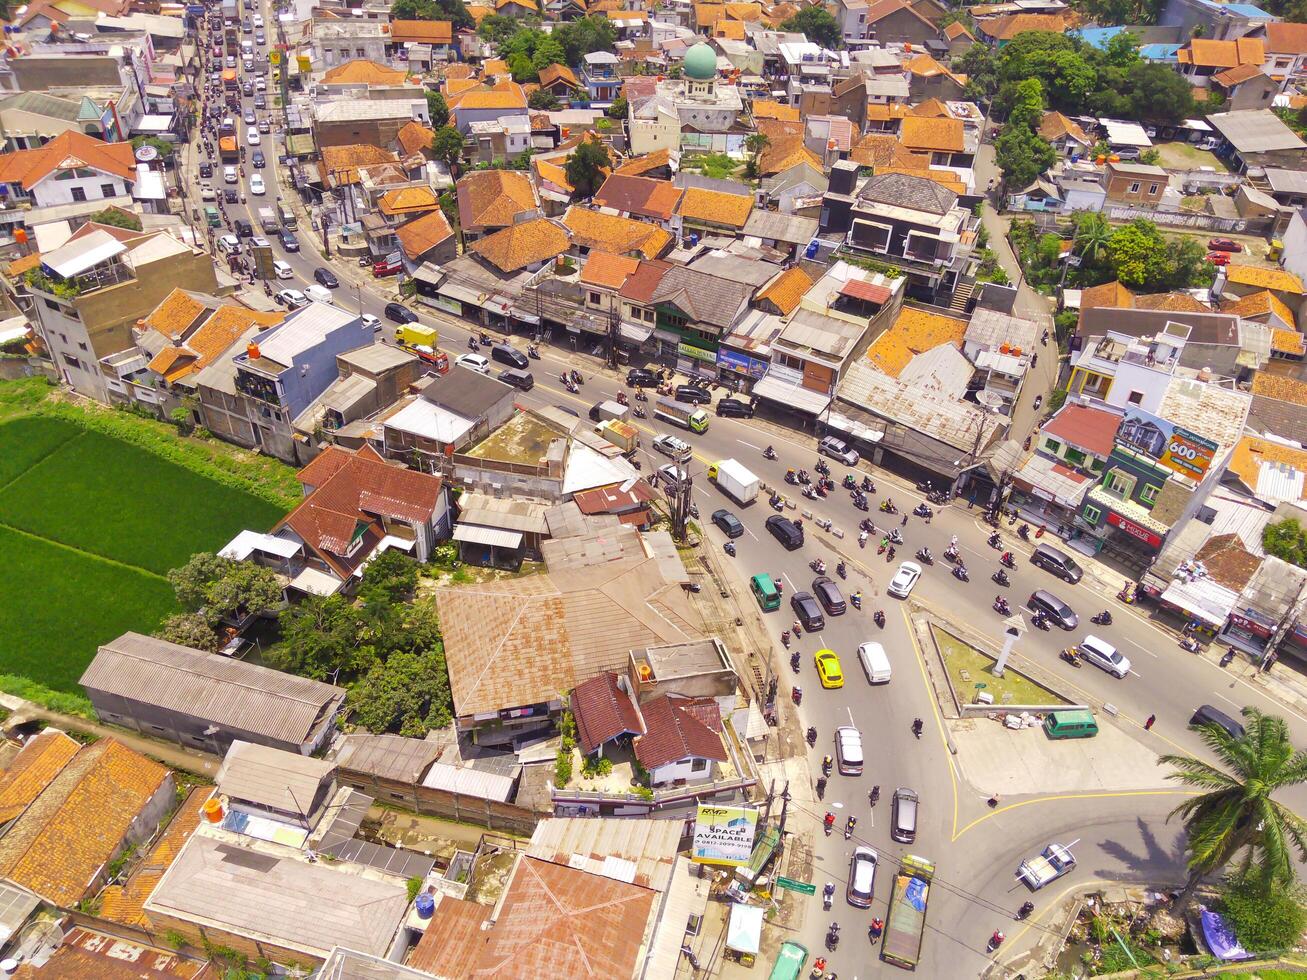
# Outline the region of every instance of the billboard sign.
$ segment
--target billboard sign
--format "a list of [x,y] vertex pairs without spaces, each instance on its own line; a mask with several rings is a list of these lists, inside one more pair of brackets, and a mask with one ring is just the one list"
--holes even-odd
[[1216,443],[1141,409],[1132,407],[1126,410],[1116,437],[1118,442],[1153,459],[1160,465],[1190,479],[1200,481],[1212,462],[1219,447]]
[[756,809],[736,806],[715,806],[700,804],[697,811],[692,854],[692,860],[699,863],[732,866],[747,865],[751,857],[758,815]]

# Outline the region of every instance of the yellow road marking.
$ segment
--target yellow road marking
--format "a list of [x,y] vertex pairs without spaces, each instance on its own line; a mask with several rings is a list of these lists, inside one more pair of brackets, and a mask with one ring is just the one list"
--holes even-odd
[[1197,791],[1157,789],[1159,790],[1138,790],[1108,791],[1072,794],[1056,794],[1023,800],[994,809],[974,819],[954,835],[950,842],[955,842],[973,827],[1001,813],[1027,806],[1037,804],[1076,800],[1154,796],[1197,796]]

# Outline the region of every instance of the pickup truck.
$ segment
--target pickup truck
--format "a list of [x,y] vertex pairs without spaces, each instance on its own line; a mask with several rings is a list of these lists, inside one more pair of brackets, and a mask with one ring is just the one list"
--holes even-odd
[[1023,861],[1016,872],[1018,879],[1022,881],[1033,891],[1041,888],[1072,870],[1075,866],[1076,860],[1070,849],[1077,841],[1068,846],[1050,842],[1040,855]]

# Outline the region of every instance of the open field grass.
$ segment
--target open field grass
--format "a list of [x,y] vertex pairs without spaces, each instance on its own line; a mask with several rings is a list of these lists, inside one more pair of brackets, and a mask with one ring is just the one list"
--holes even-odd
[[[185,440],[164,443],[169,427],[108,412],[110,426],[123,427],[131,442],[82,423],[78,410],[68,405],[25,405],[31,414],[0,412],[0,453],[0,589],[7,599],[0,605],[0,672],[25,676],[56,690],[76,691],[80,674],[100,644],[128,630],[149,631],[176,608],[172,591],[163,575],[196,552],[217,549],[242,528],[267,529],[286,511],[264,496],[242,490],[238,467],[230,466],[225,483],[206,475],[214,449],[202,449],[192,462]],[[261,461],[250,485],[258,484],[267,461]],[[161,453],[145,448],[158,440]]]

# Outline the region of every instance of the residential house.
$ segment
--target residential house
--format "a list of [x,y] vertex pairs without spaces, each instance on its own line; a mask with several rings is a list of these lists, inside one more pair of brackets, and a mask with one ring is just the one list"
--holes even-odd
[[697,232],[702,235],[726,233],[734,237],[742,232],[753,209],[753,198],[700,187],[688,187],[677,206],[681,234],[687,237]]
[[1067,403],[1040,427],[1036,450],[1068,466],[1097,477],[1104,469],[1115,443],[1116,434],[1122,420],[1122,411],[1087,399]]
[[817,237],[819,222],[818,218],[757,209],[753,209],[741,232],[745,238],[758,238],[764,246],[786,255],[788,259],[795,260]]
[[[472,587],[445,586],[436,590],[435,599],[441,619],[457,726],[481,744],[503,744],[549,729],[562,707],[562,693],[603,672],[625,670],[633,649],[697,639],[700,621],[681,585],[686,578],[667,534],[643,535],[633,528],[621,527],[596,534],[543,541],[547,571],[524,579],[499,580]],[[493,672],[483,669],[491,657],[501,667]]]
[[1252,167],[1278,167],[1286,169],[1303,169],[1307,164],[1307,145],[1268,108],[1242,110],[1210,114],[1206,121],[1219,135],[1223,142],[1217,153],[1228,153],[1232,167],[1241,173]]
[[520,222],[478,239],[469,246],[469,251],[501,274],[508,275],[524,270],[532,272],[571,249],[572,242],[565,227],[554,219],[536,218]]
[[388,59],[387,49],[390,43],[389,25],[373,20],[318,15],[313,17],[308,29],[306,39],[311,40],[314,60],[330,68],[359,58],[379,63],[386,63]]
[[620,291],[630,277],[636,273],[642,263],[639,259],[631,256],[614,254],[593,249],[588,255],[580,271],[579,280],[584,296],[584,303],[587,308],[598,311],[605,320],[616,310],[620,312],[621,302],[619,298]]
[[1244,110],[1270,108],[1280,89],[1280,83],[1273,80],[1263,72],[1260,66],[1244,64],[1217,73],[1210,78],[1210,88],[1224,97],[1224,105],[1231,110]]
[[387,65],[365,59],[355,59],[337,65],[324,73],[319,83],[334,96],[340,96],[351,90],[363,93],[365,98],[369,87],[392,87],[405,85],[409,72],[403,68],[392,68]]
[[314,410],[305,411],[297,420],[296,427],[305,438],[320,438],[353,448],[361,448],[361,443],[355,446],[344,432],[354,423],[374,417],[378,412],[393,404],[432,367],[434,354],[419,355],[418,350],[377,343],[338,354],[336,358],[338,377],[323,393]]
[[669,181],[633,175],[614,173],[609,175],[592,199],[592,203],[602,209],[614,212],[620,216],[641,219],[653,222],[667,230],[672,230],[678,206],[684,192]]
[[442,210],[438,207],[398,227],[395,231],[406,265],[410,272],[427,262],[442,265],[453,260],[458,254],[458,241]]
[[336,98],[314,107],[314,132],[316,143],[320,149],[358,145],[381,147],[397,145],[399,132],[414,122],[425,125],[430,123],[429,110],[425,97],[404,99],[378,99]]
[[1177,51],[1177,61],[1181,74],[1191,79],[1210,79],[1218,73],[1246,65],[1260,69],[1266,59],[1262,41],[1251,37],[1244,37],[1234,40],[1216,40],[1200,37],[1193,37]]
[[947,47],[947,55],[951,58],[959,57],[967,52],[977,41],[975,36],[965,23],[959,20],[946,25],[940,32],[940,36]]
[[0,777],[0,814],[4,834],[0,835],[0,877],[33,893],[57,908],[71,910],[98,891],[117,857],[149,839],[176,802],[176,783],[170,770],[108,736],[82,747],[62,731],[47,729],[29,740]]
[[1268,193],[1279,205],[1291,208],[1297,211],[1307,204],[1307,173],[1296,170],[1287,170],[1268,166],[1263,171]]
[[108,134],[101,122],[106,108],[87,95],[66,98],[39,91],[19,91],[0,98],[0,129],[3,133],[3,152],[27,149],[38,149],[62,133],[68,131],[78,132],[103,141]]
[[0,154],[0,184],[7,202],[26,203],[40,210],[42,219],[47,221],[85,216],[112,204],[130,205],[132,190],[137,177],[133,150],[129,142],[107,143],[76,130],[68,130],[60,133],[38,148],[14,150]]
[[627,676],[611,671],[604,671],[576,686],[569,696],[569,708],[576,724],[578,748],[584,756],[603,756],[605,747],[631,743],[631,739],[644,734],[645,728]]
[[767,203],[783,214],[804,213],[815,214],[819,208],[822,195],[830,185],[822,169],[805,160],[761,181],[760,186]]
[[[326,746],[334,735],[336,719],[344,704],[345,690],[324,683],[217,654],[212,654],[131,631],[101,646],[79,681],[102,721],[222,756],[236,739],[309,756]],[[260,539],[268,537],[245,532],[249,547],[257,547]]]
[[1073,14],[1041,14],[1020,12],[991,17],[980,18],[975,21],[976,36],[983,42],[997,48],[1001,48],[1022,33],[1034,31],[1062,34],[1077,21]]
[[314,449],[296,430],[296,419],[315,404],[337,377],[336,355],[373,343],[373,329],[364,323],[360,315],[328,304],[314,302],[287,315],[282,323],[250,332],[245,348],[210,365],[195,377],[203,424],[222,439],[269,453],[286,462],[302,464],[314,456]]
[[210,255],[187,245],[166,232],[140,232],[89,223],[78,229],[64,244],[41,254],[39,264],[24,274],[22,282],[33,298],[34,325],[63,382],[81,394],[103,403],[131,398],[156,404],[163,400],[139,388],[129,389],[129,382],[146,371],[149,359],[136,347],[131,328],[156,308],[175,286],[204,293],[215,293],[218,284]]
[[429,49],[429,59],[434,62],[449,62],[454,52],[453,30],[451,22],[439,20],[414,20],[392,19],[388,24],[390,37],[388,48],[392,58],[402,64],[413,62],[412,51],[416,48]]
[[1010,505],[1018,509],[1024,521],[1049,529],[1063,538],[1070,536],[1085,495],[1097,482],[1115,445],[1115,434],[1121,422],[1121,413],[1086,399],[1064,405],[1056,415],[1041,427],[1035,452],[1026,455],[1011,473]]
[[580,80],[588,93],[590,103],[602,105],[615,101],[621,90],[624,81],[617,73],[617,66],[621,60],[614,53],[605,51],[597,51],[586,54],[582,60]]
[[1105,169],[1105,192],[1109,202],[1146,207],[1157,206],[1168,186],[1168,173],[1160,166],[1120,162],[1107,162]]
[[561,64],[551,64],[540,70],[539,75],[539,84],[541,90],[548,92],[564,104],[569,104],[579,89],[583,91],[584,87],[573,71],[568,66]]
[[856,39],[871,40],[882,46],[901,43],[924,47],[926,43],[936,41],[939,29],[913,5],[902,0],[874,0],[863,4],[865,11],[865,28],[863,22],[864,11],[858,11],[859,19],[858,27],[863,28],[862,33],[853,35]]
[[1080,125],[1060,112],[1050,111],[1044,113],[1039,129],[1039,135],[1054,146],[1061,156],[1085,156],[1094,147],[1094,140],[1086,134]]
[[971,383],[981,404],[997,404],[999,411],[1009,412],[1016,403],[1026,375],[1036,358],[1042,327],[1034,321],[979,305],[973,312],[964,335],[963,354],[976,366],[976,374]]
[[722,741],[722,725],[719,705],[711,699],[686,698],[671,694],[665,694],[642,703],[640,711],[645,731],[634,739],[635,757],[649,774],[650,786],[685,785],[709,781],[714,778],[714,763],[726,763],[729,758]]
[[908,75],[910,97],[914,102],[930,98],[936,98],[946,101],[954,101],[966,98],[966,83],[965,79],[953,73],[929,54],[923,52],[903,61],[903,71]]
[[1292,311],[1295,316],[1302,316],[1307,302],[1307,292],[1304,288],[1303,280],[1293,273],[1286,270],[1254,266],[1243,263],[1230,263],[1223,271],[1222,281],[1216,285],[1215,294],[1223,300],[1233,297],[1245,297],[1258,292],[1268,291]]
[[925,117],[913,115],[901,120],[899,130],[899,141],[907,152],[928,157],[930,168],[954,170],[965,184],[970,184],[970,174],[978,142],[978,135],[974,132],[969,135],[961,119],[946,117]]
[[424,472],[439,472],[446,454],[462,451],[483,440],[506,424],[514,415],[516,390],[502,382],[469,370],[453,370],[440,378],[426,380],[417,396],[404,400],[379,418],[382,434],[382,452],[389,458],[409,463]]
[[[630,302],[625,310],[637,322],[646,318],[651,310],[654,316],[652,335],[657,342],[660,355],[668,363],[675,362],[677,370],[694,375],[715,376],[717,353],[721,339],[744,316],[755,287],[749,283],[726,279],[698,270],[678,266],[656,267],[642,262],[641,269],[626,281],[619,293]],[[650,280],[654,284],[644,292]]]
[[472,90],[460,97],[454,109],[452,123],[465,135],[470,132],[474,123],[483,122],[504,125],[507,120],[516,118],[525,123],[529,133],[530,125],[527,98],[521,86],[511,81],[497,83],[489,90]]
[[1261,66],[1264,73],[1279,83],[1280,91],[1289,91],[1307,71],[1307,24],[1274,21],[1265,24],[1259,33],[1266,53],[1266,60]]
[[503,170],[490,170],[470,173],[460,178],[456,186],[460,228],[465,241],[469,243],[484,235],[515,224],[521,214],[538,213],[540,204],[530,178],[520,172]]
[[1249,2],[1227,3],[1216,0],[1166,0],[1158,19],[1160,25],[1179,28],[1183,37],[1196,36],[1219,40],[1234,40],[1259,34],[1265,26],[1277,18]]
[[672,234],[653,224],[574,205],[567,210],[560,222],[570,236],[572,248],[582,257],[595,250],[617,255],[629,255],[645,259],[658,258],[672,243]]

